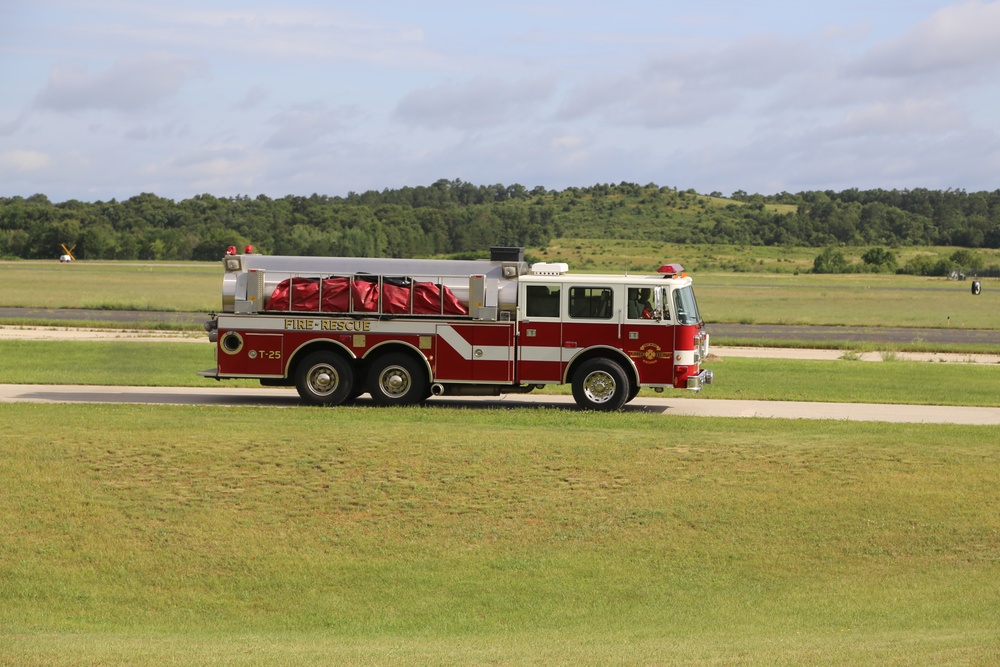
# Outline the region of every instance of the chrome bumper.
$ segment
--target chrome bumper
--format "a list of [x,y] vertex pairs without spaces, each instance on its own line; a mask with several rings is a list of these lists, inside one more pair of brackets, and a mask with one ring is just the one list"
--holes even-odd
[[696,376],[692,376],[687,379],[687,389],[698,391],[705,385],[713,384],[714,380],[714,375],[712,370],[703,370]]

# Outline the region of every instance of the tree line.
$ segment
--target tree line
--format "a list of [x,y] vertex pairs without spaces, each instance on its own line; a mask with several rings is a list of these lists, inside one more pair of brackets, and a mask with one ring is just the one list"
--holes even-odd
[[966,248],[1000,248],[1000,191],[967,193],[962,190],[873,190],[819,191],[765,195],[737,192],[728,197],[650,184],[620,183],[567,188],[559,191],[519,185],[479,185],[444,178],[430,185],[354,193],[344,196],[220,197],[204,194],[176,202],[147,192],[125,200],[52,202],[44,195],[0,198],[0,256],[11,258],[49,258],[60,254],[60,244],[75,245],[75,256],[84,259],[216,260],[228,246],[251,244],[266,254],[409,257],[483,253],[492,245],[543,247],[554,238],[607,238],[684,243],[808,246],[874,246],[951,245]]
[[881,247],[872,247],[861,255],[861,263],[854,263],[846,258],[843,251],[839,247],[828,246],[814,259],[812,273],[896,273],[927,276],[949,276],[964,278],[967,273],[978,277],[1000,277],[1000,266],[995,263],[987,265],[987,259],[973,250],[965,248],[959,248],[946,257],[922,255],[915,256],[901,266],[895,253],[891,250]]

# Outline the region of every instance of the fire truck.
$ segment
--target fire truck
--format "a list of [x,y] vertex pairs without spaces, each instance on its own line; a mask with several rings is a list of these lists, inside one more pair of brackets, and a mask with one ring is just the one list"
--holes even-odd
[[492,247],[490,260],[453,260],[267,256],[254,253],[249,245],[241,255],[232,247],[223,259],[222,309],[204,325],[216,347],[216,367],[200,374],[214,379],[255,378],[265,385],[295,386],[304,404],[338,406],[367,392],[376,405],[409,405],[437,396],[485,396],[527,392],[553,384],[570,384],[575,401],[583,409],[614,411],[635,398],[640,388],[698,390],[713,381],[712,371],[700,368],[708,351],[709,338],[697,307],[691,279],[679,264],[666,264],[654,275],[599,275],[570,273],[566,263],[525,263],[523,248]]

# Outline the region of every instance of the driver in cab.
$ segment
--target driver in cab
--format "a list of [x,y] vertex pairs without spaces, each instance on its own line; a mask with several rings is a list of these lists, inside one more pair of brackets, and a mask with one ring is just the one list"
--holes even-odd
[[649,299],[651,292],[650,288],[629,288],[628,293],[628,319],[653,319],[653,309]]

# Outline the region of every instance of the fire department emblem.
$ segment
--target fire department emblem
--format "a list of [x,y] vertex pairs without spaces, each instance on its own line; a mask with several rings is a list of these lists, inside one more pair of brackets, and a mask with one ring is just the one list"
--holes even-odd
[[650,342],[642,344],[638,351],[629,352],[632,358],[641,359],[642,363],[651,364],[656,363],[658,359],[665,356],[661,348],[658,344]]

